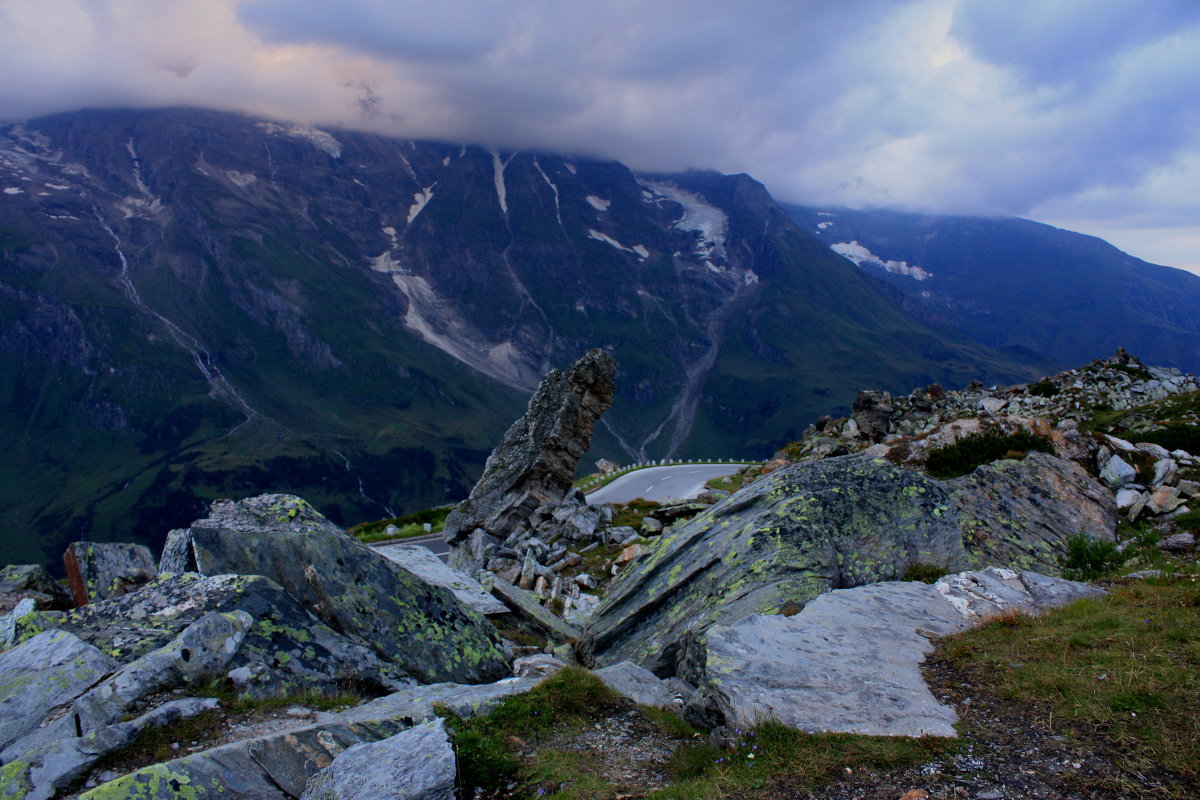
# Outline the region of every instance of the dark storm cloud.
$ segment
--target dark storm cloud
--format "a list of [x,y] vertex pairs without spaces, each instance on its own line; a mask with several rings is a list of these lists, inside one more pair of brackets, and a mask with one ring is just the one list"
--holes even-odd
[[722,0],[617,0],[583,3],[554,0],[445,0],[421,3],[374,0],[6,0],[0,6],[0,73],[6,77],[0,117],[15,118],[101,104],[200,104],[329,125],[360,126],[404,136],[474,141],[493,146],[557,149],[618,158],[646,170],[703,167],[752,173],[783,199],[821,203],[898,205],[944,212],[1038,214],[1095,232],[1139,231],[1139,243],[1174,242],[1173,249],[1138,254],[1172,263],[1200,264],[1195,228],[1179,222],[1198,210],[1194,187],[1200,180],[1200,79],[1200,4],[1191,0],[863,0],[851,3],[761,0],[732,4]]

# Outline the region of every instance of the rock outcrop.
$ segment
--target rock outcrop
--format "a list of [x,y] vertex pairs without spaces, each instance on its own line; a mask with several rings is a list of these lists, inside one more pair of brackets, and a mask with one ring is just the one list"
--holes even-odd
[[66,612],[35,612],[17,621],[17,637],[22,640],[44,630],[59,629],[72,633],[123,664],[129,664],[166,645],[205,615],[243,613],[255,622],[231,654],[228,669],[229,678],[245,695],[263,696],[314,689],[332,691],[347,683],[361,683],[368,686],[389,680],[387,669],[370,649],[351,641],[317,619],[277,584],[265,577],[226,574],[206,577],[189,573],[163,576],[133,594],[94,603]]
[[794,616],[750,615],[729,626],[713,626],[706,635],[701,690],[688,703],[693,716],[714,718],[730,727],[747,729],[772,719],[808,732],[838,732],[878,735],[954,737],[956,713],[933,697],[921,675],[920,664],[933,646],[930,639],[964,630],[979,620],[1011,609],[1035,613],[1082,598],[1102,595],[1103,591],[1088,585],[1029,573],[994,568],[948,576],[934,585],[912,582],[887,582],[825,593]]
[[429,583],[349,536],[302,499],[288,495],[265,495],[236,502],[218,500],[207,518],[169,534],[162,561],[163,572],[195,571],[207,575],[265,575],[335,630],[403,669],[406,673],[426,683],[450,680],[466,683],[483,683],[504,677],[510,672],[494,629],[481,614],[459,600],[451,590]]
[[[469,572],[486,565],[501,547],[509,546],[522,536],[531,537],[538,522],[530,522],[540,509],[552,509],[562,504],[570,491],[578,461],[588,449],[596,420],[612,405],[616,367],[613,357],[599,350],[591,350],[565,371],[552,370],[543,380],[530,401],[526,413],[512,425],[486,462],[484,473],[468,498],[447,516],[443,536],[451,546],[451,565]],[[512,548],[519,558],[525,553]]]
[[911,565],[933,565],[948,571],[995,565],[1055,573],[1068,536],[1080,533],[1112,541],[1117,523],[1110,495],[1077,466],[1043,453],[1020,462],[1000,461],[955,481],[941,482],[922,472],[861,454],[797,464],[772,473],[682,525],[666,533],[620,573],[589,622],[581,649],[582,658],[604,666],[628,659],[660,675],[688,675],[698,636],[714,624],[729,624],[749,614],[794,611],[829,590],[901,578]]
[[131,592],[154,578],[157,571],[153,556],[144,545],[115,542],[98,543],[90,542],[75,542],[68,546],[63,559],[66,574],[76,606],[81,606],[93,601],[119,597]]
[[486,713],[506,697],[527,692],[538,682],[533,679],[510,679],[483,685],[436,684],[400,691],[343,712],[319,714],[314,723],[248,739],[244,739],[131,772],[80,795],[80,800],[166,800],[241,797],[256,800],[292,800],[303,795],[310,778],[333,763],[334,759],[356,744],[378,741],[436,718],[435,706],[444,706],[462,718]]

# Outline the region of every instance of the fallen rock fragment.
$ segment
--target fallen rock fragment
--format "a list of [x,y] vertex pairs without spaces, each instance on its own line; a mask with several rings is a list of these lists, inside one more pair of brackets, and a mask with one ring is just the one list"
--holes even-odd
[[148,548],[142,545],[122,543],[75,542],[68,546],[64,554],[64,566],[75,604],[79,607],[90,602],[123,596],[133,591],[153,579],[157,573],[154,559]]
[[456,765],[455,754],[442,720],[420,724],[380,741],[353,745],[337,756],[329,766],[309,778],[300,800],[377,800],[384,797],[396,800],[454,800],[456,793]]
[[548,636],[562,642],[576,641],[581,635],[580,631],[540,604],[536,596],[497,577],[492,588],[493,594],[502,601],[516,614]]

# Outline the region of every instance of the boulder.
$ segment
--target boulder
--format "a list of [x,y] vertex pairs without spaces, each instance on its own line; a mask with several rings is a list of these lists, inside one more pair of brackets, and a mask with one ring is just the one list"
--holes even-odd
[[27,597],[18,602],[12,609],[0,616],[0,652],[9,648],[17,641],[18,621],[37,610],[37,603],[33,598]]
[[148,548],[142,545],[122,543],[75,542],[68,546],[64,554],[64,566],[75,604],[81,606],[94,601],[123,596],[136,589],[154,578],[157,572],[153,557]]
[[469,572],[485,564],[502,541],[516,531],[528,528],[531,515],[542,505],[559,505],[571,489],[578,460],[588,449],[595,423],[612,403],[616,365],[611,356],[599,350],[590,351],[565,371],[551,370],[530,400],[526,413],[512,425],[486,462],[484,473],[468,498],[448,515],[443,535],[451,547],[451,565]]
[[1100,479],[1111,489],[1118,489],[1136,480],[1136,469],[1118,455],[1113,455],[1103,465],[1100,472]]
[[503,614],[509,611],[508,607],[488,593],[478,581],[466,574],[448,566],[430,548],[412,544],[373,545],[372,549],[428,583],[448,589],[465,605],[485,615]]
[[1155,461],[1153,476],[1151,483],[1151,487],[1158,487],[1167,484],[1175,484],[1178,474],[1178,466],[1177,462],[1170,458],[1163,458]]
[[273,581],[260,576],[222,575],[205,577],[192,573],[161,576],[134,594],[90,604],[67,612],[37,612],[18,621],[18,636],[22,639],[47,628],[59,628],[73,633],[126,665],[165,645],[206,614],[243,612],[255,621],[229,664],[230,670],[241,670],[243,694],[265,696],[311,689],[332,691],[350,681],[369,686],[394,683],[394,676],[369,648],[355,644],[317,619]]
[[193,570],[206,575],[263,575],[275,582],[329,626],[395,664],[422,682],[453,680],[466,683],[492,681],[510,673],[494,629],[481,614],[459,600],[451,590],[430,583],[349,536],[302,499],[288,495],[265,495],[236,502],[217,501],[208,518],[169,534],[162,561],[162,572]]
[[337,756],[329,766],[312,776],[306,785],[300,800],[375,800],[386,797],[395,800],[453,800],[456,796],[456,759],[442,719],[437,719],[414,727],[377,742],[363,743],[352,746]]
[[28,599],[32,600],[37,608],[51,610],[71,608],[73,604],[70,594],[39,565],[8,565],[0,568],[0,614],[10,612],[21,600]]
[[1055,572],[1069,535],[1083,532],[1094,538],[1114,539],[1117,520],[1111,495],[1075,464],[1040,452],[1019,461],[1002,461],[981,467],[969,476],[941,482],[918,470],[898,467],[882,459],[854,456],[791,465],[750,485],[690,521],[667,532],[618,575],[590,619],[579,652],[584,663],[606,666],[627,659],[662,676],[677,674],[689,679],[689,659],[697,656],[696,639],[713,624],[729,625],[750,614],[796,610],[829,590],[897,579],[913,564],[933,564],[951,571],[994,565]]
[[1194,534],[1190,532],[1181,532],[1166,537],[1158,542],[1158,548],[1166,552],[1175,553],[1188,553],[1195,549],[1196,544]]
[[722,720],[726,726],[746,729],[772,719],[808,732],[840,732],[873,735],[956,737],[954,710],[935,699],[922,678],[919,666],[932,647],[930,639],[966,629],[985,616],[1012,608],[1034,612],[1104,592],[1083,584],[1000,568],[949,576],[936,584],[886,582],[823,594],[794,616],[750,615],[729,626],[715,626],[707,632],[702,688],[688,704],[689,715]]

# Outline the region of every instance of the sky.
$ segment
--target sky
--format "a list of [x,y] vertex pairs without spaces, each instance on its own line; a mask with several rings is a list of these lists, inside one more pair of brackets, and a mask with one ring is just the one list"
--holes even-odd
[[952,214],[1017,215],[1096,235],[1147,261],[1200,271],[1200,0],[767,0],[410,0],[0,0],[0,120],[18,120],[82,107],[196,105],[390,134],[615,158],[643,171],[703,168],[750,173],[784,202],[907,209]]

